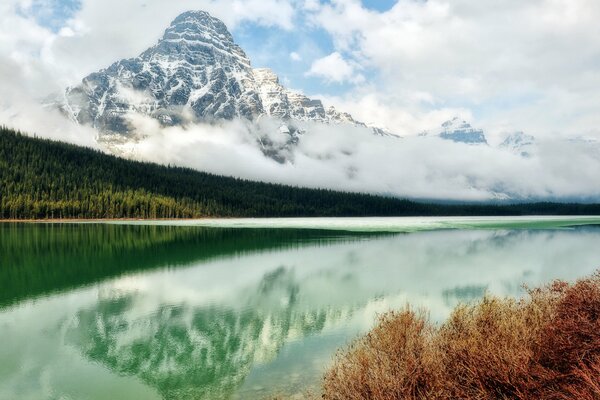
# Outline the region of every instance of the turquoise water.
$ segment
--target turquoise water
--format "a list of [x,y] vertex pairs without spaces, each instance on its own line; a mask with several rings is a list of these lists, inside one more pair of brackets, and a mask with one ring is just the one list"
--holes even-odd
[[600,225],[600,216],[523,216],[519,217],[372,217],[368,218],[354,217],[341,218],[337,217],[325,218],[273,218],[209,219],[168,221],[130,221],[126,222],[116,221],[111,223],[118,224],[129,224],[214,227],[218,228],[271,229],[275,228],[280,229],[322,229],[351,232],[375,232],[406,233],[446,229],[553,229],[586,225]]
[[600,269],[600,227],[596,218],[575,219],[558,217],[551,219],[439,219],[241,220],[102,224],[0,224],[0,395],[0,399],[243,399],[264,398],[275,393],[298,394],[309,388],[318,388],[319,378],[336,350],[373,326],[377,314],[409,303],[429,309],[433,320],[442,321],[456,304],[481,297],[486,292],[517,297],[523,293],[522,284],[539,285],[557,278],[573,280]]

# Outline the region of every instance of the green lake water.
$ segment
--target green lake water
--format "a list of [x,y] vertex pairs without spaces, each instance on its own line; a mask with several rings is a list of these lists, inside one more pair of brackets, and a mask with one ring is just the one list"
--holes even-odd
[[296,394],[319,386],[319,379],[336,350],[372,327],[377,314],[409,304],[429,309],[432,320],[443,321],[457,303],[478,299],[487,292],[499,295],[521,296],[523,284],[538,285],[559,278],[571,281],[600,269],[600,217],[553,218],[384,218],[242,220],[212,220],[165,222],[32,224],[0,224],[0,399],[261,399],[277,393]]

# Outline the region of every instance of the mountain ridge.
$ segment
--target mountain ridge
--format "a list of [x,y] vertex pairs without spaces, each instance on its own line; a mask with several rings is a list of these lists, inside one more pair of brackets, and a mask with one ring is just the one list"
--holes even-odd
[[[106,68],[85,77],[79,85],[67,88],[62,99],[58,103],[59,108],[74,121],[83,125],[90,125],[99,130],[101,134],[112,133],[129,136],[136,131],[130,120],[131,114],[139,114],[153,118],[163,126],[173,126],[199,122],[211,123],[238,118],[254,121],[263,116],[273,117],[281,122],[281,132],[293,135],[300,132],[297,122],[344,123],[364,127],[368,125],[355,120],[350,114],[338,111],[333,107],[325,107],[320,100],[310,98],[301,93],[288,89],[281,85],[276,74],[270,68],[253,68],[250,59],[234,39],[223,22],[204,11],[188,11],[175,18],[157,44],[144,51],[137,57],[118,61]],[[383,129],[373,128],[375,134],[387,134]]]

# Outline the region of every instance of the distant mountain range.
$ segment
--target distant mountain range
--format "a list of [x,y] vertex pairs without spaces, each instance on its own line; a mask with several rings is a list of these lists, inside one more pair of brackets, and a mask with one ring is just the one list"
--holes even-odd
[[447,121],[442,124],[442,129],[439,135],[441,138],[458,142],[470,144],[488,144],[483,131],[484,130],[473,128],[470,124],[456,117],[454,119]]
[[[419,135],[423,137],[437,137],[457,143],[461,143],[471,145],[489,145],[484,130],[474,127],[468,122],[455,116],[454,118],[443,123],[438,131],[430,132],[424,132]],[[534,151],[537,144],[534,137],[526,134],[521,131],[506,134],[505,138],[497,147],[502,150],[506,150],[523,157],[530,157]]]

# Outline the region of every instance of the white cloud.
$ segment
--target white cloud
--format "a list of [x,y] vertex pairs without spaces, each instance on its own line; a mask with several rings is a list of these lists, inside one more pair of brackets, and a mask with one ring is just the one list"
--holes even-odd
[[320,4],[319,0],[304,0],[303,7],[305,10],[312,11],[316,11],[320,9],[321,7],[321,2]]
[[301,61],[302,59],[301,55],[299,53],[295,52],[291,52],[290,55],[289,54],[291,60],[296,61]]
[[301,124],[305,134],[301,135],[298,145],[289,150],[289,159],[294,161],[279,164],[263,155],[255,138],[266,133],[272,142],[284,142],[287,138],[278,132],[278,121],[263,118],[257,125],[239,121],[227,122],[218,126],[196,125],[183,129],[177,127],[161,129],[154,120],[138,116],[134,121],[147,136],[134,146],[128,145],[128,151],[140,159],[186,166],[206,171],[250,179],[312,187],[324,187],[345,190],[391,194],[416,198],[469,200],[490,200],[508,195],[518,198],[599,198],[600,190],[595,183],[600,172],[600,142],[591,147],[588,143],[542,140],[530,157],[522,157],[507,150],[491,146],[456,143],[435,137],[414,137],[403,139],[376,136],[368,129],[341,125]]
[[[379,127],[401,136],[413,136],[424,131],[432,131],[438,129],[442,123],[457,116],[468,121],[473,121],[473,115],[468,109],[457,107],[444,107],[427,109],[411,106],[403,102],[408,98],[412,98],[414,104],[429,103],[433,100],[428,94],[422,93],[408,94],[410,93],[391,94],[383,93],[372,87],[362,87],[352,92],[342,96],[336,96],[316,95],[326,104],[334,105],[336,109],[348,112],[356,119],[370,125]],[[398,104],[406,104],[406,106],[398,106]]]
[[357,72],[354,64],[344,59],[340,53],[334,52],[329,55],[314,61],[306,75],[309,76],[314,76],[322,78],[329,83],[346,83],[344,82],[359,83],[364,82],[364,76]]
[[539,135],[587,133],[600,136],[600,115],[596,111],[600,106],[600,97],[595,93],[600,85],[600,40],[600,24],[600,2],[593,0],[547,0],[487,2],[476,2],[469,0],[402,0],[386,12],[380,13],[364,8],[359,0],[334,0],[312,12],[311,21],[331,33],[337,52],[352,52],[354,59],[365,67],[379,71],[378,92],[381,98],[403,91],[408,97],[389,105],[411,113],[414,106],[422,111],[432,107],[409,101],[412,93],[429,93],[436,102],[435,107],[468,107],[489,129],[509,123],[514,127]]
[[79,126],[74,124],[57,111],[44,108],[37,100],[32,98],[30,93],[22,82],[27,82],[31,72],[28,68],[24,70],[18,62],[4,60],[0,65],[0,77],[11,77],[1,81],[0,112],[0,123],[27,133],[69,142],[90,147],[98,147],[95,138],[97,133],[93,128]]

